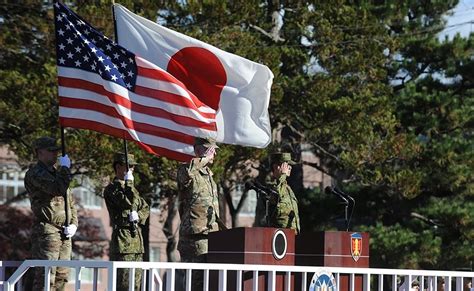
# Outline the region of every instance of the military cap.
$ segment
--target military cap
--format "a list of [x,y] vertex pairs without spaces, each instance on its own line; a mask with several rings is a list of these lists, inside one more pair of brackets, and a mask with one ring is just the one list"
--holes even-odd
[[208,148],[212,146],[213,146],[217,148],[219,147],[217,145],[215,139],[211,138],[205,138],[197,137],[196,136],[194,145],[201,145]]
[[286,162],[291,165],[297,164],[291,159],[291,153],[287,152],[281,152],[283,153],[278,152],[280,153],[275,153],[271,154],[270,161],[271,159],[271,164],[280,164]]
[[[125,165],[126,161],[125,160],[125,154],[121,152],[118,152],[114,154],[114,163],[118,162],[119,163]],[[135,165],[137,164],[135,158],[133,154],[128,154],[128,164],[131,165]]]
[[44,136],[46,137],[41,137],[35,140],[33,144],[34,151],[35,150],[42,149],[46,149],[50,151],[57,151],[61,149],[61,147],[56,144],[56,139],[49,137]]

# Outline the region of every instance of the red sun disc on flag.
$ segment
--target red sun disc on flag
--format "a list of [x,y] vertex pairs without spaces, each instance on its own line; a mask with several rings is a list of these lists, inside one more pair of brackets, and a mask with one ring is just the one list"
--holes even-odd
[[206,49],[198,47],[187,47],[180,50],[172,56],[168,64],[167,71],[183,83],[197,98],[210,107],[217,110],[219,105],[221,93],[223,88],[226,84],[227,78],[225,70],[221,62],[213,53]]

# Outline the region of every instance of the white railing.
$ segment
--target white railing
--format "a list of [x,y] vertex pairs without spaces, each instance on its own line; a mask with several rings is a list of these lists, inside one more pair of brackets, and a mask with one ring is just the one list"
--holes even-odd
[[[117,269],[124,268],[130,270],[129,290],[134,290],[133,279],[136,269],[143,270],[141,290],[161,290],[172,291],[176,289],[177,276],[183,275],[185,290],[190,291],[196,289],[192,287],[192,270],[203,270],[203,290],[213,290],[225,291],[229,289],[241,291],[245,280],[249,280],[251,290],[259,290],[259,284],[263,283],[267,291],[282,290],[308,290],[314,274],[328,274],[334,276],[335,287],[326,290],[334,290],[367,291],[371,290],[384,291],[411,291],[411,283],[416,279],[420,285],[420,290],[436,291],[440,290],[451,291],[461,291],[468,290],[466,284],[474,280],[474,272],[436,271],[395,269],[320,267],[285,266],[273,265],[208,264],[148,262],[122,262],[100,261],[62,261],[28,260],[21,263],[17,262],[0,261],[0,287],[7,291],[22,290],[22,279],[27,270],[32,267],[40,267],[45,269],[45,290],[49,291],[50,268],[59,266],[71,268],[75,273],[74,290],[81,290],[81,271],[88,268],[93,269],[93,290],[97,291],[99,270],[105,270],[107,274],[107,290],[116,290],[116,281]],[[15,271],[7,280],[5,276],[5,269],[9,267],[16,267]],[[250,274],[251,279],[244,279]],[[442,290],[441,282],[445,282]],[[262,280],[257,279],[266,277]]]
[[[3,291],[8,268],[9,269],[13,269],[13,270],[19,267],[23,262],[24,261],[0,261],[0,291]],[[22,289],[21,282],[19,288]]]

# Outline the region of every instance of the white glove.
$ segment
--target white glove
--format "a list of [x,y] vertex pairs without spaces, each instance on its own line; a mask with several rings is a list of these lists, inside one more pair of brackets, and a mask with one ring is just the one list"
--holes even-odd
[[71,164],[71,160],[69,158],[67,154],[66,155],[59,157],[59,162],[60,166],[64,166],[65,167],[70,168]]
[[125,181],[134,181],[133,172],[130,168],[125,175],[124,178]]
[[67,238],[71,238],[75,234],[77,230],[77,226],[73,224],[71,224],[65,227],[62,228],[64,228],[63,232]]
[[140,219],[139,218],[137,211],[132,211],[131,213],[130,211],[129,217],[129,221],[132,222],[136,222]]

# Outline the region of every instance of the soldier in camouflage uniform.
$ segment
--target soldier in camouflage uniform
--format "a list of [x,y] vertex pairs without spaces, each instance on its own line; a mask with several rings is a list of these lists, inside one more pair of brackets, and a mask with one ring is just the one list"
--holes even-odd
[[271,155],[272,181],[268,185],[269,188],[278,194],[277,197],[270,197],[269,200],[269,211],[268,209],[269,216],[265,226],[294,229],[297,235],[300,231],[300,222],[298,210],[298,201],[294,193],[288,184],[287,179],[291,174],[291,167],[294,163],[291,159],[291,153],[275,153]]
[[[184,164],[179,167],[177,178],[179,194],[179,211],[181,220],[180,229],[180,234],[178,246],[182,262],[206,262],[206,255],[208,251],[208,232],[219,231],[219,204],[217,186],[213,178],[213,174],[208,166],[213,162],[217,146],[214,140],[210,139],[196,138],[194,146],[195,156],[188,164]],[[201,289],[203,277],[201,271],[193,273],[193,285]]]
[[[70,169],[71,161],[67,155],[59,157],[59,167],[55,167],[60,147],[56,145],[56,140],[49,137],[43,137],[36,140],[33,145],[38,161],[35,165],[28,170],[25,176],[25,187],[29,194],[34,220],[32,232],[32,259],[55,260],[69,260],[71,256],[71,237],[76,233],[78,222],[74,200],[68,188],[71,180]],[[64,290],[70,269],[61,267],[52,267],[51,272],[50,290]],[[43,290],[44,284],[44,268],[35,268],[32,290]],[[65,194],[68,200],[69,221],[66,221]]]
[[[136,163],[133,155],[128,154],[129,170],[127,171],[125,158],[125,154],[121,153],[115,153],[113,166],[115,173],[115,179],[104,189],[104,197],[109,214],[111,225],[113,229],[112,236],[110,243],[110,260],[115,261],[143,261],[144,245],[141,226],[144,225],[149,216],[149,206],[134,186],[133,168]],[[129,290],[129,269],[118,269],[117,274],[117,290]],[[142,270],[137,269],[135,273],[135,290],[140,290]]]

